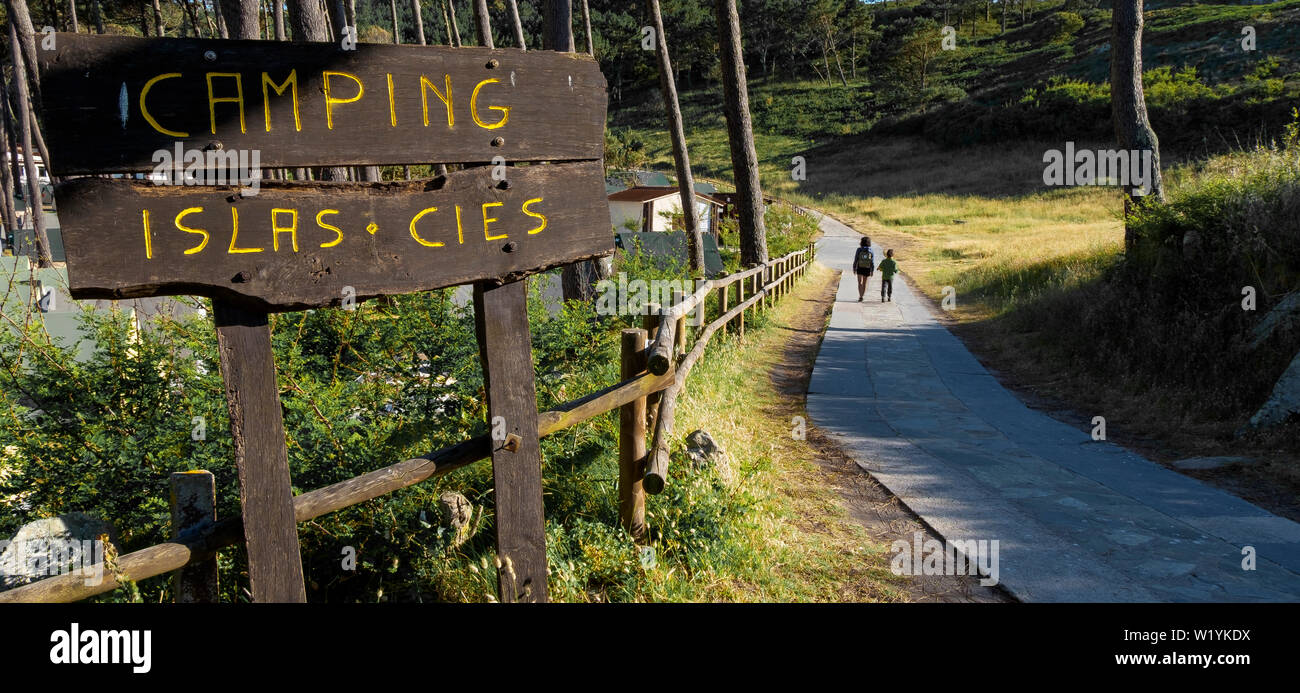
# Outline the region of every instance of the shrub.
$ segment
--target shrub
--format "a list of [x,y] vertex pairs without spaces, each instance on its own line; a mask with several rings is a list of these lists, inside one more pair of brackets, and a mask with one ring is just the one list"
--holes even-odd
[[[1039,346],[1056,352],[1101,387],[1118,387],[1202,421],[1226,422],[1230,430],[1245,421],[1268,395],[1275,380],[1300,347],[1300,333],[1280,331],[1263,349],[1250,347],[1252,327],[1286,294],[1300,288],[1300,158],[1294,151],[1259,150],[1222,157],[1181,180],[1175,174],[1168,204],[1141,204],[1127,221],[1137,236],[1137,248],[1097,280],[1067,292],[1054,292],[1008,316],[1016,329],[1052,336]],[[1254,287],[1260,301],[1256,311],[1242,310],[1242,287]]]

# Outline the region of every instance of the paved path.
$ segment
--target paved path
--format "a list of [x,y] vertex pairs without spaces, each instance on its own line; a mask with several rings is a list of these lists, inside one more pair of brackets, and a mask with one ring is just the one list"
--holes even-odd
[[[1001,386],[944,326],[902,279],[895,282],[893,303],[880,303],[878,275],[871,280],[865,302],[858,303],[855,279],[847,267],[861,236],[829,217],[823,219],[817,259],[844,271],[825,338],[816,361],[808,393],[808,415],[867,470],[947,540],[999,540],[999,581],[1024,601],[1300,601],[1300,524],[1274,515],[1236,497],[1179,474],[1029,408]],[[1257,570],[1242,570],[1243,546],[1255,547]]]

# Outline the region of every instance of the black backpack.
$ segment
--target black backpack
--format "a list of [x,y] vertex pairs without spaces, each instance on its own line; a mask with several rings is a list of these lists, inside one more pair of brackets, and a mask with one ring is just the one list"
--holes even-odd
[[869,274],[874,273],[874,255],[869,247],[860,247],[855,254],[855,258],[854,265],[856,270],[864,270]]

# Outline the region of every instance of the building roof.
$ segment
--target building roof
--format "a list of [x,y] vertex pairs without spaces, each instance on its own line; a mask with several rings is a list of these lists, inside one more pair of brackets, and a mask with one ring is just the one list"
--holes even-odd
[[[616,192],[608,196],[608,201],[637,202],[645,202],[675,195],[680,194],[679,188],[672,186],[638,186]],[[720,206],[725,206],[725,202],[713,196],[696,191],[695,197]]]

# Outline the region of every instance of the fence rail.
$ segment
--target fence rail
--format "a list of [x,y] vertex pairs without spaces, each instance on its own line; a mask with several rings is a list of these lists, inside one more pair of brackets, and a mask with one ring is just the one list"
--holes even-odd
[[[642,327],[623,331],[621,382],[538,414],[538,437],[556,433],[613,410],[620,409],[620,522],[636,539],[644,536],[644,494],[661,492],[668,479],[669,451],[676,401],[691,370],[715,334],[737,320],[739,334],[743,336],[745,313],[767,309],[792,289],[796,279],[804,274],[815,256],[815,245],[730,275],[701,282],[690,296],[675,295],[672,304],[652,311]],[[0,603],[27,602],[73,602],[117,589],[124,580],[138,581],[212,561],[217,550],[244,541],[243,519],[183,521],[177,518],[194,515],[195,507],[172,508],[177,534],[172,540],[119,556],[109,565],[96,566],[104,577],[98,584],[88,584],[80,569],[1,592]],[[301,523],[419,483],[491,457],[493,440],[487,434],[293,497],[295,522]],[[193,582],[209,579],[208,571],[187,569],[178,574],[178,596],[189,602],[211,593]],[[716,292],[717,317],[699,330],[689,353],[684,353],[689,330],[686,317],[698,308],[706,314],[709,297]],[[202,494],[178,493],[178,488],[194,482],[172,475],[173,496],[203,504]],[[646,419],[653,417],[654,437],[647,456],[645,443]],[[732,286],[736,287],[736,303],[731,303]]]

